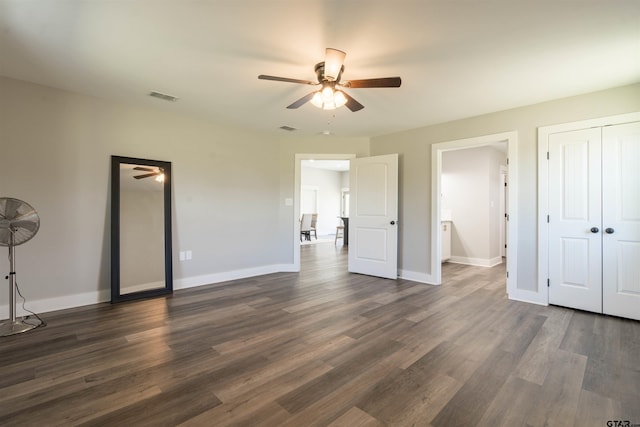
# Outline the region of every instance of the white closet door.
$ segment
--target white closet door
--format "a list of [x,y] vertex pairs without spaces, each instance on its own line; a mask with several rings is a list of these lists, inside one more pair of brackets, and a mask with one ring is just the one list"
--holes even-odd
[[603,313],[640,320],[640,122],[603,127],[603,147],[602,151],[603,177],[602,209],[603,213]]
[[601,193],[601,130],[597,128],[551,134],[549,140],[549,303],[602,313],[602,298]]

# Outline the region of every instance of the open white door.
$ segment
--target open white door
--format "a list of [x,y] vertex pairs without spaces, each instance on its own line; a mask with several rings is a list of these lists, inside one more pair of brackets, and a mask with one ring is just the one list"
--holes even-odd
[[350,170],[350,197],[349,240],[349,253],[348,268],[349,272],[357,273],[393,279],[397,278],[397,227],[398,154],[390,154],[381,156],[358,158],[351,161]]

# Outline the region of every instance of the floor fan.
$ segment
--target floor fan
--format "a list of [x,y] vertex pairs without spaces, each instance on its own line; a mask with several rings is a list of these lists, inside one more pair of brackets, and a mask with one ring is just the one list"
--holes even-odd
[[8,320],[0,324],[0,336],[7,336],[22,333],[35,328],[43,324],[39,317],[35,316],[27,322],[23,319],[16,319],[16,296],[17,288],[15,266],[15,247],[28,241],[35,236],[39,228],[40,222],[39,217],[35,209],[25,202],[14,198],[0,198],[0,246],[7,246],[9,251],[9,258],[10,270],[8,278],[9,280],[9,304],[10,316]]

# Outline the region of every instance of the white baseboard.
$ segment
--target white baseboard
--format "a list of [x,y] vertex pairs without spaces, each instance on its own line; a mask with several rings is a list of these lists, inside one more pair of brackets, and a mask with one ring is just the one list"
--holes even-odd
[[[174,289],[182,289],[227,281],[240,279],[274,273],[283,272],[297,272],[293,264],[278,264],[212,274],[178,279],[174,279]],[[27,294],[26,308],[35,313],[40,314],[60,310],[79,307],[99,303],[109,302],[111,298],[110,288],[106,290],[102,290],[58,297],[31,300]],[[22,301],[18,296],[18,301],[16,309],[16,317],[20,317],[31,314],[22,309]],[[2,305],[0,308],[0,319],[9,319],[9,305]]]
[[543,296],[539,293],[534,291],[520,290],[508,291],[508,299],[511,300],[529,303],[545,306],[548,306],[548,301],[543,300]]
[[297,272],[293,264],[278,264],[231,271],[191,277],[180,279],[175,279],[173,284],[174,290],[183,289],[210,284],[264,275],[281,272]]
[[398,277],[402,279],[409,280],[426,284],[435,285],[435,281],[436,282],[431,274],[417,272],[406,270],[398,270]]
[[451,256],[447,262],[453,263],[469,265],[474,266],[488,267],[492,267],[498,265],[502,263],[502,258],[501,256],[488,259],[479,258],[475,258],[455,256]]
[[[102,290],[94,292],[89,292],[78,294],[35,300],[31,300],[27,294],[27,298],[26,305],[26,309],[38,314],[78,307],[110,301],[111,295],[110,290]],[[22,300],[18,295],[16,310],[16,317],[20,317],[31,314],[22,308]],[[9,305],[2,305],[0,308],[0,319],[9,319]]]

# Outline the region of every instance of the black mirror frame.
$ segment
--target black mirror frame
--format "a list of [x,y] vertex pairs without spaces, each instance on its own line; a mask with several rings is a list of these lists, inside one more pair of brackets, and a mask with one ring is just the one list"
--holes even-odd
[[[173,290],[172,255],[172,228],[171,189],[172,183],[171,162],[116,156],[111,156],[111,303],[114,303],[171,294]],[[120,292],[120,164],[131,164],[163,168],[165,177],[163,187],[164,195],[164,251],[165,287],[124,294]]]

